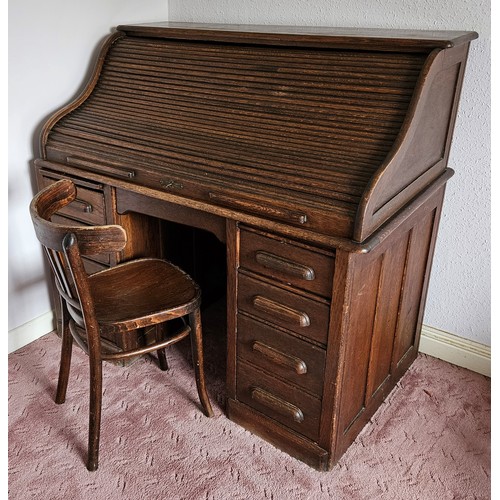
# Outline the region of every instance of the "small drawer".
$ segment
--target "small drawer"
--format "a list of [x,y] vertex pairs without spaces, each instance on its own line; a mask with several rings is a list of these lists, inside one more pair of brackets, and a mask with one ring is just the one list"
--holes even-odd
[[[105,204],[103,192],[86,188],[81,186],[75,181],[77,190],[76,199],[71,203],[59,211],[59,213],[83,222],[94,225],[102,225],[106,224]],[[58,179],[43,175],[41,176],[43,188],[57,181]]]
[[319,397],[322,395],[325,360],[326,355],[325,350],[309,343],[240,314],[238,318],[238,356],[242,359],[260,367],[265,370],[290,382]]
[[315,441],[318,440],[321,409],[321,400],[310,395],[293,386],[289,385],[246,363],[239,362],[237,370],[237,399],[267,416],[283,424],[287,427]]
[[[87,224],[55,214],[50,218],[54,222],[60,224],[72,226],[85,226],[89,224]],[[84,261],[88,260],[97,262],[108,265],[110,264],[110,257],[109,253],[104,253],[99,255],[94,255],[89,259],[85,257]],[[92,273],[97,271],[89,263],[89,266],[85,265],[86,270],[90,273],[89,269],[93,269]],[[103,269],[102,265],[99,269]]]
[[268,284],[241,273],[238,279],[238,309],[292,331],[309,339],[326,344],[329,318],[329,307],[325,304]]
[[333,282],[334,254],[302,245],[280,237],[264,235],[250,230],[242,229],[240,235],[240,265],[255,272],[272,277],[282,282],[317,294],[328,298],[331,297]]

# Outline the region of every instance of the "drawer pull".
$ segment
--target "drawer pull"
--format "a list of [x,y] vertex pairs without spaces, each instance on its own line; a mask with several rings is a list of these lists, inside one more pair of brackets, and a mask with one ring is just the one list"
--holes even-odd
[[271,394],[263,389],[256,387],[251,390],[251,398],[258,403],[286,417],[291,418],[296,422],[300,423],[304,420],[304,416],[300,408]]
[[257,251],[255,257],[256,262],[267,268],[309,281],[315,280],[315,271],[310,267],[264,251]]
[[292,369],[299,375],[306,374],[307,372],[307,366],[305,362],[299,358],[282,352],[259,341],[254,341],[252,347],[253,350],[261,354],[273,362],[279,365]]
[[127,170],[121,169],[117,167],[112,167],[105,165],[98,164],[84,159],[76,157],[67,157],[66,162],[70,165],[83,168],[99,173],[112,176],[112,177],[125,178],[129,179],[135,177],[135,170]]
[[253,305],[257,310],[270,315],[280,320],[288,322],[300,327],[306,327],[310,326],[310,319],[307,313],[293,309],[289,307],[257,294],[252,300]]
[[209,198],[220,204],[231,208],[238,209],[248,212],[257,214],[261,216],[302,224],[307,223],[307,215],[303,213],[291,210],[266,206],[259,206],[255,201],[249,200],[244,200],[240,198],[236,199],[227,195],[210,192],[208,194]]
[[77,198],[72,202],[74,205],[81,206],[81,210],[85,213],[92,213],[93,209],[93,206],[89,203],[79,199]]

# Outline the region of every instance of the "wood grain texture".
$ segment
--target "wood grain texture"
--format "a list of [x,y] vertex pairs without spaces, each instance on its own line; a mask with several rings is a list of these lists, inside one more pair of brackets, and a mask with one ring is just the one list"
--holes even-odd
[[[190,197],[209,200],[247,212],[253,212],[295,225],[303,225],[326,234],[349,235],[357,208],[367,183],[389,152],[400,130],[425,58],[422,54],[326,52],[320,54],[305,48],[277,48],[213,45],[188,42],[124,37],[110,46],[98,80],[87,100],[53,126],[47,142],[48,158],[116,177],[133,178],[134,183],[181,192]],[[297,163],[302,169],[299,177],[296,171]]]
[[[30,205],[30,212],[36,235],[44,249],[53,272],[60,301],[62,348],[56,403],[60,404],[65,401],[69,375],[73,341],[88,355],[90,373],[88,450],[86,464],[88,471],[94,471],[98,468],[103,386],[102,379],[102,362],[129,359],[157,350],[162,371],[168,368],[163,348],[191,336],[193,362],[199,397],[206,416],[212,416],[213,412],[206,391],[204,379],[202,333],[200,313],[201,291],[191,277],[174,265],[164,260],[150,258],[136,259],[105,269],[89,276],[85,268],[82,255],[122,251],[127,241],[127,234],[120,225],[65,225],[51,220],[52,215],[62,211],[66,215],[74,215],[66,208],[77,200],[78,190],[70,179],[61,179],[44,187],[33,199]],[[176,332],[165,337],[164,330],[156,329],[155,341],[142,346],[139,339],[144,329],[175,319],[182,319],[189,315],[189,323]],[[124,335],[124,341],[110,349],[107,340],[114,335]]]
[[[175,313],[174,298],[190,303],[184,284],[157,264],[144,271],[142,266],[165,253],[188,263],[201,276],[226,277],[226,394],[229,417],[319,470],[332,468],[415,359],[445,184],[454,172],[446,166],[470,41],[478,36],[473,32],[433,32],[162,23],[122,27],[105,42],[90,80],[80,96],[51,117],[42,131],[43,158],[35,161],[40,187],[67,176],[78,184],[81,196],[65,209],[59,222],[74,221],[79,231],[92,231],[92,226],[104,223],[123,226],[129,236],[124,248],[114,248],[108,259],[87,255],[83,266],[106,269],[92,276],[101,316],[112,314],[110,338],[168,317],[155,311],[149,323],[139,313],[147,307],[157,308],[156,298],[135,296],[135,284],[128,286],[129,304],[113,309],[110,304],[127,268],[137,286],[147,280]],[[204,291],[210,296],[219,283],[203,280]],[[153,336],[144,331],[140,342],[162,337],[156,329]],[[132,306],[139,312],[135,321],[126,316]],[[217,256],[209,241],[221,247]],[[96,286],[108,275],[108,286]],[[160,352],[160,367],[166,368],[166,361]],[[124,336],[123,347],[134,340]],[[196,373],[199,387],[204,374]],[[99,385],[98,366],[93,376]],[[192,348],[201,347],[198,336]]]
[[245,273],[240,273],[239,280],[238,309],[246,312],[264,320],[281,326],[309,339],[325,344],[327,340],[328,310],[328,305],[281,288],[271,285]]
[[286,331],[258,321],[241,313],[238,318],[238,356],[243,359],[277,376],[285,379],[316,396],[321,397],[324,377],[325,359],[325,350],[293,335]]
[[473,32],[434,32],[274,27],[251,27],[211,25],[162,23],[124,27],[108,39],[100,53],[96,68],[83,94],[48,120],[42,135],[43,157],[120,179],[132,179],[135,184],[182,194],[189,197],[332,236],[349,237],[361,243],[435,180],[446,168],[469,42],[478,36]]
[[184,39],[211,40],[232,42],[243,40],[247,43],[279,45],[311,45],[319,48],[326,47],[359,49],[361,47],[369,47],[375,50],[391,50],[396,46],[409,50],[420,50],[435,47],[447,48],[465,43],[477,38],[477,33],[468,31],[444,31],[367,28],[266,25],[188,23],[181,22],[159,22],[142,24],[120,25],[117,29],[133,35]]

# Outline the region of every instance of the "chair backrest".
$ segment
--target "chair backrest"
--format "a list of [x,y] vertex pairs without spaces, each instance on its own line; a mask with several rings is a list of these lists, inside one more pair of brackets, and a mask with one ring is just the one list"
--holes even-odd
[[36,235],[45,250],[54,275],[56,286],[67,310],[74,322],[87,333],[87,342],[89,349],[98,346],[98,326],[95,320],[93,301],[87,275],[81,256],[86,255],[96,255],[108,252],[116,252],[123,249],[127,241],[126,231],[120,225],[94,226],[75,226],[55,223],[50,220],[55,213],[76,199],[76,188],[73,182],[67,179],[63,179],[45,188],[34,197],[30,205],[30,212]]

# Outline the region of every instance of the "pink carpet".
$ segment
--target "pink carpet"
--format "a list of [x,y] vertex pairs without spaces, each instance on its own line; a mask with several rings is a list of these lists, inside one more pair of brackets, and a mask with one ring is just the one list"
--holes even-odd
[[185,344],[169,351],[170,372],[160,372],[152,358],[142,359],[127,368],[106,364],[104,374],[104,406],[99,470],[90,474],[85,467],[88,410],[86,357],[75,347],[67,401],[63,406],[53,403],[56,382],[60,341],[55,334],[49,334],[9,356],[9,499],[90,499],[235,500],[264,499],[268,500],[375,499],[401,500],[490,499],[490,379],[422,354],[334,469],[326,473],[317,472],[273,447],[227,419],[223,414],[224,366],[217,359],[223,346],[213,334],[206,335],[208,387],[215,413],[214,419],[206,419],[199,409],[193,375]]

